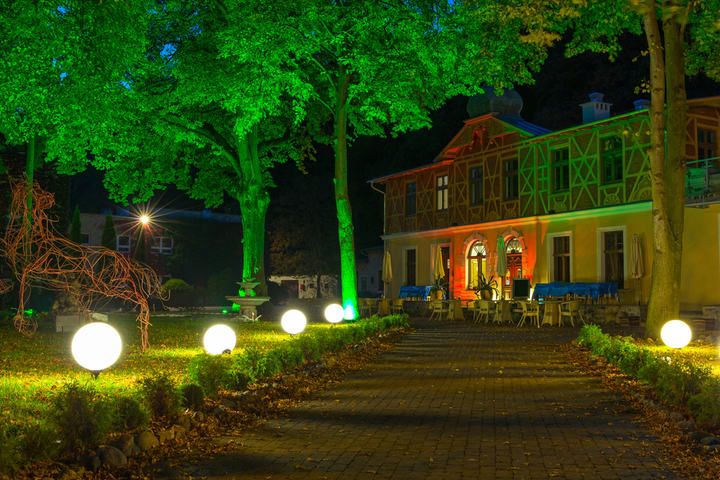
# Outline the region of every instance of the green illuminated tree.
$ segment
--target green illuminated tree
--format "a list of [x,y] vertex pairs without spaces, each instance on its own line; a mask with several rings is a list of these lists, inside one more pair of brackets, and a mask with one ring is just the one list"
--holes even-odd
[[143,39],[136,34],[146,10],[142,2],[88,2],[77,0],[61,2],[46,0],[19,0],[10,2],[0,2],[0,111],[0,131],[8,145],[26,145],[26,176],[31,182],[44,157],[56,163],[61,171],[69,172],[83,167],[95,132],[102,130],[106,113],[114,108],[114,94],[128,68],[128,60],[144,50]]
[[651,288],[646,327],[646,335],[657,337],[664,322],[678,317],[680,305],[680,287],[684,223],[686,160],[687,100],[685,83],[686,73],[705,73],[711,78],[720,80],[720,55],[716,47],[720,38],[720,2],[713,0],[698,2],[687,0],[629,0],[626,4],[601,12],[602,7],[593,7],[591,2],[580,12],[586,22],[593,22],[599,12],[611,18],[621,15],[625,18],[636,17],[642,24],[647,42],[650,61],[649,81],[651,130],[649,156],[651,172],[653,235],[653,262]]
[[531,81],[531,71],[538,67],[545,54],[543,46],[534,41],[518,42],[520,22],[496,16],[484,16],[474,7],[459,2],[429,1],[364,2],[356,1],[330,2],[314,0],[303,2],[302,15],[287,13],[278,19],[281,29],[295,33],[296,53],[300,61],[299,65],[313,84],[313,98],[316,108],[310,116],[315,139],[333,145],[335,165],[334,187],[340,250],[341,283],[344,307],[357,307],[354,230],[347,178],[350,143],[360,135],[393,135],[430,126],[429,113],[454,95],[477,93],[483,83],[503,87]]
[[497,3],[503,6],[503,15],[519,17],[530,27],[524,37],[552,43],[560,39],[562,34],[570,34],[566,54],[570,56],[586,51],[605,53],[612,58],[621,49],[618,39],[622,32],[644,33],[647,41],[650,64],[648,88],[651,97],[650,116],[651,127],[649,156],[652,197],[653,239],[653,267],[646,335],[657,337],[663,322],[679,315],[681,267],[685,198],[687,107],[685,81],[686,74],[704,73],[713,79],[720,80],[720,51],[717,47],[720,37],[720,2],[716,0],[698,2],[690,0],[611,0],[600,2],[581,0],[572,2],[533,0],[510,2],[503,0]]
[[[301,162],[309,145],[297,131],[304,113],[303,102],[310,92],[307,86],[293,71],[293,50],[273,23],[275,16],[267,17],[273,2],[202,2],[197,5],[174,3],[157,15],[150,35],[153,40],[144,69],[133,74],[128,82],[130,95],[137,111],[132,121],[116,122],[113,136],[104,143],[109,149],[94,163],[106,172],[105,183],[118,200],[135,195],[145,199],[157,188],[173,183],[210,206],[220,205],[228,195],[239,203],[243,225],[243,280],[255,279],[263,284],[257,289],[262,294],[265,282],[264,261],[265,217],[270,198],[267,189],[273,183],[269,171],[272,165],[290,160]],[[130,138],[129,142],[116,142],[117,138]]]

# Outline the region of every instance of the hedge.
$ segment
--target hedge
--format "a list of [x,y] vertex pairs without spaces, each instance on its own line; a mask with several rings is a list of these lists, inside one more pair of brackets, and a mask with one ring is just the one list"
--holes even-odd
[[660,354],[635,343],[633,337],[612,337],[602,332],[597,325],[584,325],[581,330],[577,340],[578,344],[586,347],[594,354],[603,357],[629,376],[637,379],[643,383],[654,388],[658,399],[668,405],[687,409],[693,416],[699,426],[712,429],[720,427],[720,406],[717,400],[720,395],[720,378],[712,375],[710,367],[705,364],[698,364],[687,358],[671,353]]

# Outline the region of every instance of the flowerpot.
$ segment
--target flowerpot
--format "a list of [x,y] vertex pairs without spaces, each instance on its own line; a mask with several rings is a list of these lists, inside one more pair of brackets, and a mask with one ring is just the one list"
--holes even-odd
[[436,292],[432,292],[431,297],[434,300],[442,300],[443,294],[443,292],[441,291],[434,291]]
[[492,292],[489,290],[480,290],[480,295],[481,299],[486,300],[492,300]]

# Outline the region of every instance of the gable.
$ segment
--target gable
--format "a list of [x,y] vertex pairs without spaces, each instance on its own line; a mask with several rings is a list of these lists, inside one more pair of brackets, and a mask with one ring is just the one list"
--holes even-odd
[[524,121],[519,117],[504,117],[500,118],[494,114],[488,114],[467,121],[460,131],[448,144],[435,159],[436,162],[458,158],[474,153],[492,149],[502,146],[502,139],[508,135],[516,133],[525,138],[549,132],[541,128]]

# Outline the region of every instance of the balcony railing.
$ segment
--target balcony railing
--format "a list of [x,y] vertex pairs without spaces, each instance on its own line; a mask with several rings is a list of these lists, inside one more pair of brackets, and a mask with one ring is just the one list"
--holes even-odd
[[695,160],[687,162],[686,185],[686,203],[690,206],[699,206],[710,203],[720,203],[720,157],[706,158],[708,159]]

